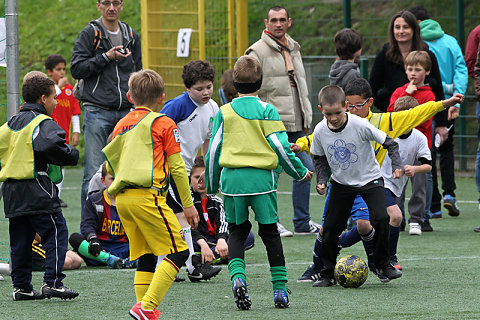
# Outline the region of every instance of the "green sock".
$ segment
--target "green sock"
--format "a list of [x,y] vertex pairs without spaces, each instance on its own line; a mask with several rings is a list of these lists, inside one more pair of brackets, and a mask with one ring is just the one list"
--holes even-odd
[[275,291],[280,289],[286,291],[286,284],[288,281],[287,275],[287,271],[285,266],[273,266],[275,267],[270,267],[271,279],[271,280],[274,292]]
[[85,240],[83,240],[80,244],[78,251],[82,256],[90,259],[102,262],[106,264],[107,264],[107,260],[111,255],[112,254],[102,251],[100,251],[99,255],[96,257],[92,255],[88,252],[89,242]]
[[245,263],[243,259],[239,258],[235,258],[231,260],[230,260],[228,264],[228,267],[230,275],[232,282],[232,284],[234,280],[239,277],[245,281],[246,283]]

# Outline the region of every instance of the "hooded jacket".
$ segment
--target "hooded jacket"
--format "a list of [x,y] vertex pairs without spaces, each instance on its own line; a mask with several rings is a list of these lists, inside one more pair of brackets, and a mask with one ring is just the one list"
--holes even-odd
[[446,98],[449,98],[456,93],[465,94],[468,82],[468,72],[462,51],[455,38],[445,33],[438,22],[431,19],[427,19],[420,22],[421,36],[429,46],[429,49],[434,53],[437,59],[442,80],[443,90]]
[[82,102],[90,104],[105,109],[114,110],[128,109],[132,107],[126,96],[128,89],[128,81],[131,73],[142,70],[141,43],[139,35],[125,23],[119,21],[120,29],[123,36],[123,44],[124,48],[128,48],[132,53],[129,57],[123,60],[109,60],[105,53],[113,47],[108,35],[104,28],[100,18],[92,22],[96,24],[102,34],[97,49],[94,48],[95,31],[92,25],[88,24],[80,33],[77,38],[72,52],[71,69],[72,76],[76,79],[83,79],[84,83],[82,91]]
[[[38,214],[44,214],[57,213],[61,212],[60,203],[58,196],[58,190],[56,186],[47,175],[37,175],[35,179],[16,180],[10,179],[5,181],[2,187],[2,191],[4,199],[4,207],[5,217],[8,218]],[[55,122],[51,118],[41,122],[33,134],[33,148],[34,154],[35,172],[47,172],[49,163],[60,166],[77,165],[79,154],[78,150],[71,146],[66,144],[65,135],[65,131]],[[26,103],[22,107],[19,113],[13,117],[8,121],[8,126],[13,130],[18,130],[26,125],[39,114],[47,114],[44,106],[40,104]]]
[[[292,103],[294,99],[289,77],[285,69],[285,61],[282,55],[280,46],[263,31],[260,39],[246,50],[245,54],[253,56],[259,61],[262,68],[263,78],[262,86],[258,94],[261,100],[266,102],[274,106],[278,112],[287,132],[298,131],[295,127],[295,117],[301,116],[296,114]],[[308,97],[308,89],[306,81],[306,76],[300,52],[300,45],[287,34],[286,35],[288,46],[291,50],[290,54],[295,71],[295,81],[297,85],[303,122],[303,128],[310,128],[312,120],[312,109],[310,101]]]
[[330,84],[339,86],[345,90],[346,85],[351,81],[355,79],[360,78],[361,76],[358,65],[356,63],[345,60],[336,60],[332,65],[329,74]]

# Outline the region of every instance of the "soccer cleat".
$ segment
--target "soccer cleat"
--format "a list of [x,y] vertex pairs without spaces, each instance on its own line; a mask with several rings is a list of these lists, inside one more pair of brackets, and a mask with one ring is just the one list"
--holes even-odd
[[279,289],[274,292],[274,304],[276,308],[288,308],[289,306],[289,296],[288,298],[289,293],[292,293],[287,289],[286,291],[281,289]]
[[297,235],[317,235],[320,230],[320,226],[316,223],[311,220],[310,219],[309,224],[310,230],[306,231],[295,231],[294,234]]
[[460,212],[460,210],[456,204],[456,202],[455,198],[448,194],[444,196],[443,202],[444,202],[443,206],[448,210],[448,214],[451,216],[459,216]]
[[13,295],[13,300],[15,301],[28,300],[35,300],[44,299],[44,296],[39,292],[35,290],[25,290],[18,288],[14,288]]
[[422,233],[422,229],[419,223],[418,223],[413,222],[409,223],[409,234],[412,235],[421,235]]
[[306,270],[301,277],[297,279],[298,284],[299,283],[304,282],[311,282],[316,281],[320,279],[320,273],[315,270],[315,265],[313,264],[311,264]]
[[285,228],[283,225],[278,222],[277,223],[277,229],[280,235],[280,237],[292,237],[293,235],[293,233]]
[[54,287],[50,287],[45,283],[43,283],[41,289],[41,293],[44,298],[48,298],[49,299],[53,297],[54,298],[59,298],[63,300],[69,299],[73,299],[79,295],[79,293],[64,286],[59,287],[55,288]]
[[183,282],[187,280],[185,278],[178,275],[176,275],[175,278],[174,282]]
[[391,280],[399,278],[402,276],[402,272],[389,263],[380,269],[378,267],[376,270],[376,274],[379,278],[381,282],[388,282]]
[[318,280],[314,282],[312,286],[315,287],[328,287],[333,286],[336,284],[336,280],[333,278],[329,278],[323,277]]
[[433,232],[433,229],[429,221],[430,220],[425,219],[421,226],[421,231],[424,232]]
[[474,228],[474,232],[480,232],[480,226],[478,226]]
[[65,203],[62,199],[58,199],[60,200],[60,207],[63,208],[67,208],[68,207],[67,203]]
[[399,263],[398,259],[396,255],[390,257],[390,262],[395,268],[399,270],[403,270],[403,269]]
[[250,309],[252,303],[248,295],[247,289],[245,281],[241,278],[238,277],[234,279],[232,287],[236,305],[241,310],[246,310]]
[[440,211],[432,213],[430,213],[429,216],[431,219],[441,219],[442,217],[442,212]]
[[138,264],[138,260],[134,260],[132,261],[128,258],[126,258],[122,260],[122,268],[136,268]]
[[119,269],[123,267],[123,260],[120,258],[116,256],[112,255],[109,255],[111,256],[107,258],[106,263],[109,267],[115,269]]
[[222,267],[218,266],[214,266],[207,264],[200,264],[195,267],[195,268],[192,273],[191,273],[187,271],[188,278],[189,278],[191,282],[198,282],[202,280],[208,280],[216,276],[222,269]]
[[159,311],[155,309],[151,310],[146,310],[142,308],[142,302],[140,301],[130,309],[129,314],[132,318],[139,320],[158,320],[159,315],[163,314]]

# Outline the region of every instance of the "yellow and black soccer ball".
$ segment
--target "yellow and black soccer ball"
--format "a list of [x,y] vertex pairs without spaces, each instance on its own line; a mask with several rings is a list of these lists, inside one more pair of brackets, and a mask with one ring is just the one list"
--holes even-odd
[[357,288],[361,286],[366,280],[368,276],[368,267],[364,260],[357,256],[353,255],[349,255],[339,259],[335,267],[334,273],[337,281],[340,285],[346,288]]

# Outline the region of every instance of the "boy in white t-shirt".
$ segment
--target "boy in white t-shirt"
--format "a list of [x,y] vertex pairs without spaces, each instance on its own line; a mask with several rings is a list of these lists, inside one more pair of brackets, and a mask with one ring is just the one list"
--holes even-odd
[[[394,179],[391,174],[392,170],[392,161],[387,154],[382,165],[381,171],[385,184],[385,194],[387,209],[390,219],[390,228],[398,228],[396,232],[390,232],[389,253],[390,258],[395,267],[401,270],[396,253],[399,234],[399,230],[402,219],[402,212],[397,204],[398,200],[406,186],[408,179],[412,177],[417,173],[428,173],[431,169],[431,155],[427,139],[419,130],[414,129],[395,139],[399,146],[399,152],[402,162],[405,175],[399,179]],[[407,110],[418,106],[418,101],[414,98],[410,96],[405,96],[397,99],[394,106],[395,111]],[[414,165],[419,162],[421,165]]]
[[322,246],[322,259],[325,265],[321,271],[320,286],[331,286],[335,284],[334,271],[338,249],[338,238],[347,222],[356,194],[360,194],[368,206],[371,224],[376,229],[375,240],[376,273],[381,280],[387,278],[387,281],[401,277],[402,273],[389,263],[388,248],[389,217],[386,210],[385,201],[384,184],[371,142],[376,141],[386,149],[392,160],[393,178],[400,178],[403,174],[397,143],[386,134],[372,125],[366,120],[355,115],[346,113],[346,101],[344,91],[338,86],[330,85],[321,89],[319,93],[319,107],[324,115],[324,119],[315,128],[312,141],[311,152],[314,156],[317,179],[317,192],[324,195],[326,191],[327,175],[328,166],[332,170],[330,196],[325,216]]

